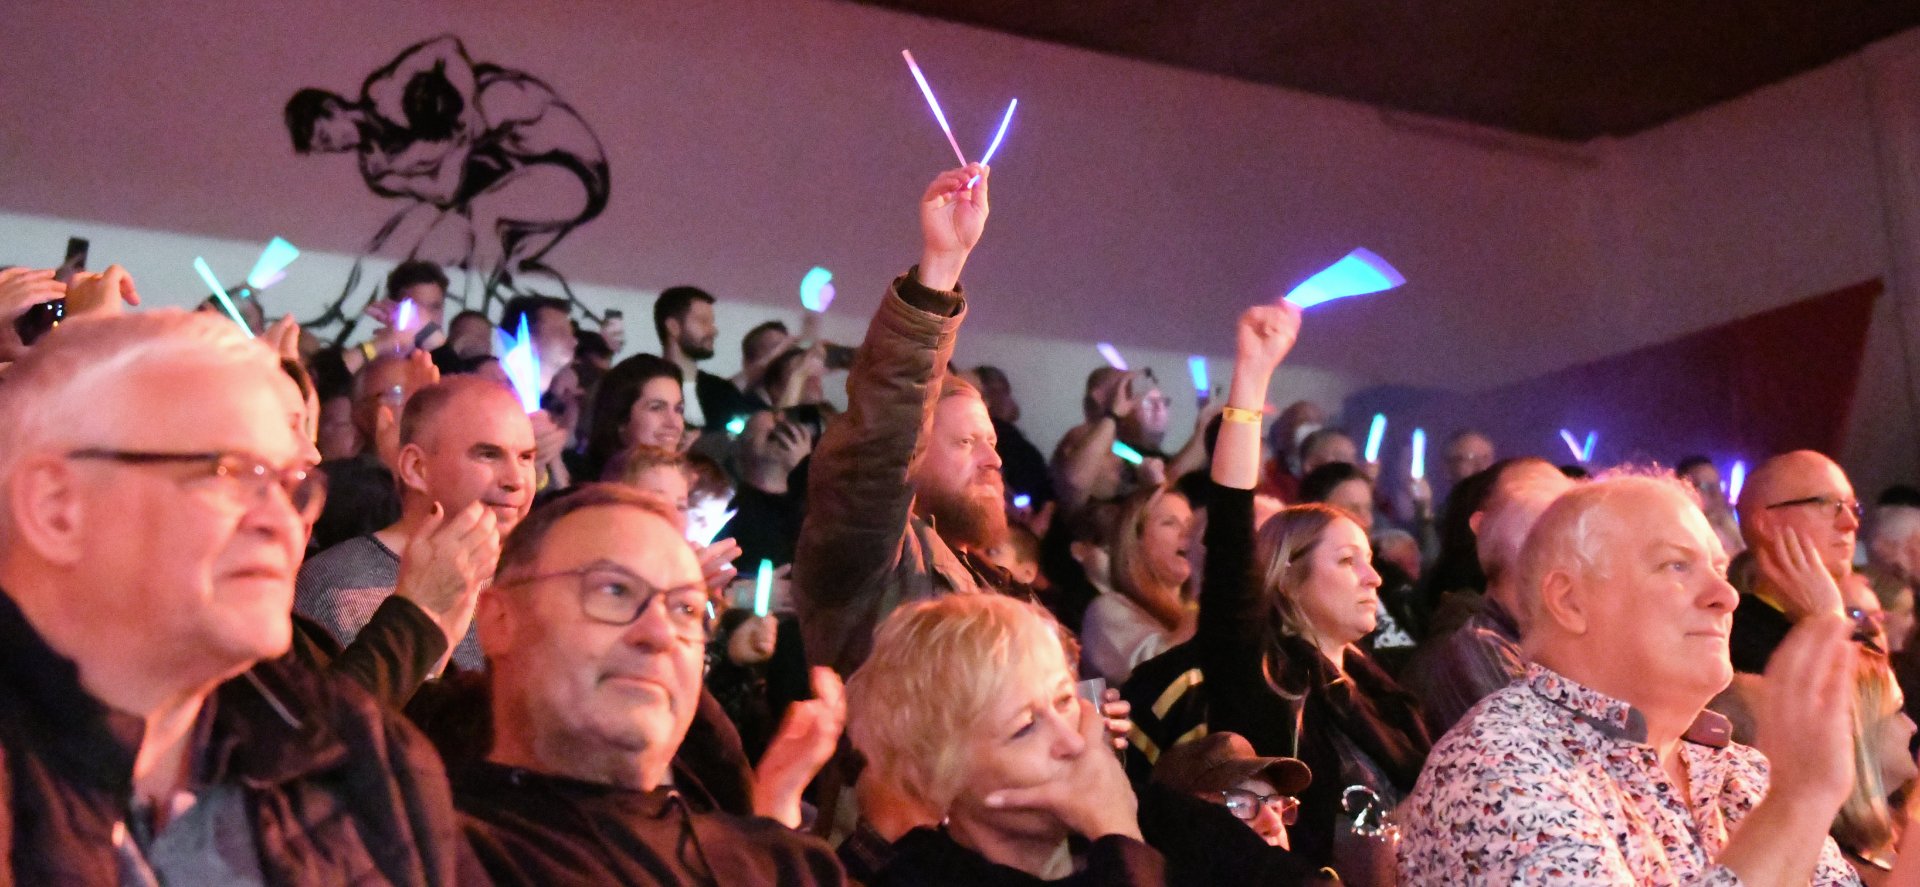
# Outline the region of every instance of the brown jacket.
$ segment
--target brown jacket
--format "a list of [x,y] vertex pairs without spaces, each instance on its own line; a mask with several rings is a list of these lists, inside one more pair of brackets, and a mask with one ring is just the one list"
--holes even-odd
[[927,521],[913,514],[914,493],[908,482],[909,466],[931,418],[966,306],[961,292],[934,291],[920,284],[912,271],[895,280],[871,322],[851,368],[847,384],[849,408],[829,424],[812,458],[806,514],[797,544],[794,567],[795,590],[808,660],[849,674],[866,659],[878,623],[899,604],[947,593],[971,593],[984,590],[981,583]]

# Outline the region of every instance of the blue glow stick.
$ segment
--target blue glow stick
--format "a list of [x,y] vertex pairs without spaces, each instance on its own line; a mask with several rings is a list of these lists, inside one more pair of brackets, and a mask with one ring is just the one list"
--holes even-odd
[[725,427],[728,434],[733,437],[737,437],[745,431],[747,423],[747,416],[736,416],[727,422]]
[[1747,467],[1744,460],[1736,460],[1731,467],[1729,474],[1729,482],[1727,488],[1728,499],[1731,504],[1737,504],[1747,475]]
[[418,311],[416,304],[412,299],[408,298],[401,301],[395,312],[394,326],[396,330],[405,331],[411,329],[417,319]]
[[1017,494],[1012,498],[1012,505],[1017,509],[1025,509],[1031,506],[1031,496],[1023,493]]
[[526,413],[530,414],[539,410],[541,393],[539,359],[534,349],[526,316],[520,318],[518,335],[504,351],[500,358],[501,365]]
[[1100,342],[1096,344],[1096,348],[1106,362],[1112,367],[1124,372],[1129,370],[1129,366],[1115,346],[1107,342]]
[[1596,430],[1589,432],[1586,438],[1584,447],[1582,451],[1582,461],[1587,463],[1591,461],[1596,450],[1598,434]]
[[772,586],[774,577],[774,565],[770,559],[761,559],[759,567],[759,571],[756,577],[755,593],[753,605],[753,614],[757,617],[764,617],[769,615],[770,609]]
[[1405,278],[1385,260],[1365,248],[1356,248],[1346,256],[1301,283],[1286,295],[1285,300],[1305,309],[1333,300],[1388,290],[1405,284]]
[[1112,446],[1111,451],[1114,455],[1131,464],[1137,466],[1143,464],[1144,458],[1138,451],[1126,444],[1116,440]]
[[246,322],[239,313],[235,304],[224,287],[220,283],[203,257],[196,257],[192,265],[210,289],[223,310],[246,334],[250,338],[254,338],[254,334]]
[[1385,415],[1377,412],[1372,419],[1365,447],[1365,458],[1368,463],[1378,463],[1380,450],[1387,424]]
[[1210,392],[1208,365],[1206,357],[1199,355],[1191,355],[1188,359],[1190,373],[1195,388],[1199,396],[1204,400]]
[[1585,463],[1585,456],[1579,443],[1571,432],[1564,428],[1559,430],[1561,438],[1568,448],[1576,461]]
[[1424,479],[1426,471],[1426,434],[1422,428],[1417,428],[1413,431],[1411,440],[1412,446],[1411,477],[1416,480]]
[[300,254],[300,250],[283,238],[276,236],[270,241],[257,260],[255,265],[246,278],[248,286],[256,290],[264,289],[284,277],[284,271]]
[[903,50],[902,55],[930,108],[960,163],[964,167],[967,163],[930,85],[909,51]]
[[833,274],[823,267],[815,266],[804,275],[799,287],[800,298],[805,309],[817,313],[825,313],[836,295],[832,282]]
[[[1019,99],[1013,98],[1010,103],[997,132],[980,162],[983,166],[989,165],[1007,130]],[[967,182],[967,187],[971,187],[978,182],[980,176],[976,175]]]

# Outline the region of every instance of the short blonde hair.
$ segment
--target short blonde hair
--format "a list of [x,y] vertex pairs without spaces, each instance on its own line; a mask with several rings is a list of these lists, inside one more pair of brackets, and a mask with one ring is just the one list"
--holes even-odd
[[[209,366],[209,371],[227,374],[237,384],[258,384],[264,379],[288,380],[277,355],[262,342],[251,339],[227,317],[209,313],[164,309],[130,314],[73,318],[57,327],[10,367],[0,385],[0,499],[9,493],[15,466],[28,454],[50,448],[83,445],[112,445],[108,437],[118,416],[102,407],[104,392],[114,392],[128,374],[161,363],[188,363]],[[11,517],[0,508],[0,528],[10,527]]]
[[1071,673],[1058,622],[1036,605],[994,594],[958,594],[896,608],[878,630],[871,655],[847,682],[848,735],[854,747],[865,756],[871,776],[943,815],[966,784],[969,756],[964,738],[974,731],[993,703],[1006,693],[1012,676],[1029,664],[1057,662]]
[[1604,506],[1618,496],[1644,493],[1671,495],[1699,509],[1699,492],[1670,472],[1637,467],[1611,469],[1596,479],[1577,485],[1561,495],[1544,511],[1524,541],[1518,561],[1521,612],[1514,614],[1527,635],[1540,624],[1540,588],[1549,574],[1562,570],[1575,570],[1603,576],[1607,550],[1601,531]]

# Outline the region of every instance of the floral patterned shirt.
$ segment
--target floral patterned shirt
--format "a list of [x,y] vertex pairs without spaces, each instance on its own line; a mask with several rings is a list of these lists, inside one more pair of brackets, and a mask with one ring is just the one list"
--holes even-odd
[[[1534,663],[1524,677],[1482,701],[1436,745],[1403,811],[1398,860],[1403,885],[1542,884],[1565,885],[1738,885],[1738,875],[1713,861],[1727,843],[1729,832],[1764,797],[1768,782],[1767,760],[1753,748],[1729,742],[1725,719],[1705,711],[1680,746],[1687,768],[1693,809],[1672,784],[1653,747],[1646,744],[1644,716],[1631,707]],[[1812,880],[1815,885],[1855,885],[1859,882],[1831,839],[1827,840]]]

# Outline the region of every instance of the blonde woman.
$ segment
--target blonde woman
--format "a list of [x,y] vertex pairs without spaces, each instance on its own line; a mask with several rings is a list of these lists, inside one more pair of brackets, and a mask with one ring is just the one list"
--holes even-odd
[[1134,667],[1192,636],[1194,614],[1186,594],[1192,567],[1187,555],[1193,512],[1184,496],[1164,485],[1135,492],[1122,503],[1119,523],[1109,548],[1112,592],[1100,595],[1088,607],[1082,622],[1082,668],[1116,686],[1126,682]]
[[1854,710],[1855,781],[1853,790],[1837,815],[1830,833],[1867,887],[1885,883],[1894,860],[1894,849],[1901,833],[1900,824],[1889,802],[1889,796],[1911,785],[1918,772],[1908,747],[1916,732],[1915,722],[1904,713],[1904,697],[1884,656],[1862,651],[1855,681],[1857,695]]

